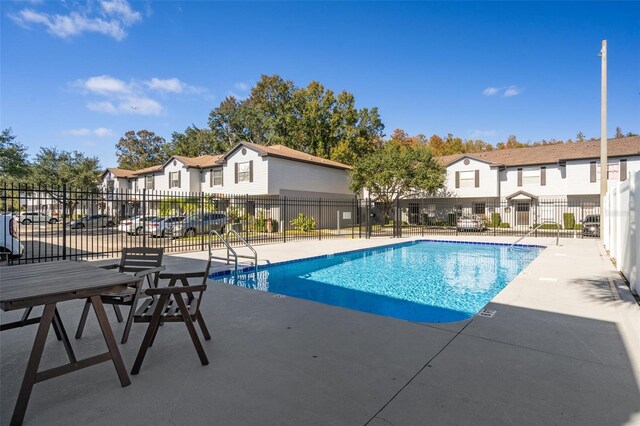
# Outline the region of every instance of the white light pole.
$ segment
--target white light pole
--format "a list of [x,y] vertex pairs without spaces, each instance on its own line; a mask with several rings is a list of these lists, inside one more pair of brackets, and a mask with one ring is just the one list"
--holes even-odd
[[[604,208],[605,196],[607,192],[608,164],[607,151],[607,40],[602,40],[602,47],[599,55],[601,58],[601,135],[600,158],[600,178],[601,182],[600,193],[600,219],[601,231],[604,224]],[[600,232],[600,238],[604,240],[604,233],[605,232]]]

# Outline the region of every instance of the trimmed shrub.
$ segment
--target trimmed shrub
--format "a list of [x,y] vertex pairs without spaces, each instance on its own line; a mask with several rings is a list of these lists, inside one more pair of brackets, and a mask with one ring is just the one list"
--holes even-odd
[[563,217],[564,229],[570,230],[574,229],[575,225],[576,225],[574,213],[563,213]]
[[501,224],[502,223],[501,218],[501,214],[498,212],[494,212],[492,213],[491,214],[491,220],[488,226],[493,227],[499,227]]
[[303,213],[299,213],[297,218],[290,221],[291,225],[294,226],[294,229],[304,232],[308,232],[316,228],[316,223],[314,218],[309,216],[304,215]]
[[498,227],[503,228],[510,228],[510,224],[507,222],[501,222],[500,226]]
[[[550,224],[544,224],[542,225],[538,228],[536,229],[545,230],[552,230],[561,229],[560,225],[552,224],[548,223]],[[535,224],[530,228],[535,228],[540,224]]]
[[583,229],[583,225],[579,223],[577,223],[574,228],[574,230],[581,230]]

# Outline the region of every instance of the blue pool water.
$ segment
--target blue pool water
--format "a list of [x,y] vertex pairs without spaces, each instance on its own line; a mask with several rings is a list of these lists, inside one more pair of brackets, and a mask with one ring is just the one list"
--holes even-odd
[[500,244],[427,241],[415,241],[407,243],[280,263],[259,268],[257,281],[252,268],[240,274],[236,283],[233,275],[220,277],[215,274],[211,278],[240,286],[406,320],[422,322],[449,322],[463,320],[475,315],[534,259],[543,248],[536,246],[518,246],[517,250],[508,250],[508,246]]

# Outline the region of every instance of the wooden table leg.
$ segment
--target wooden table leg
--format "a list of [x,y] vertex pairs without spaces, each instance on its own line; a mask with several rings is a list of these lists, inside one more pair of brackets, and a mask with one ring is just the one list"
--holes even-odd
[[12,426],[22,424],[29,400],[32,389],[35,382],[38,369],[47,337],[48,332],[52,322],[56,308],[56,303],[52,304],[47,304],[44,309],[38,328],[36,336],[29,359],[21,387],[11,421]]
[[126,370],[113,333],[107,318],[100,296],[99,295],[91,297],[91,304],[92,304],[110,354],[121,383],[123,387],[130,385],[131,382]]
[[58,310],[55,308],[55,313],[53,321],[53,325],[56,326],[57,324],[57,328],[66,351],[70,362],[73,363],[77,361],[72,347],[70,341],[63,324]]

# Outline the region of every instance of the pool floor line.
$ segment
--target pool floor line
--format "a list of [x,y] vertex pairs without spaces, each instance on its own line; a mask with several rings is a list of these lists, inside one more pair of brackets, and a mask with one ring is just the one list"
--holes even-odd
[[451,332],[455,334],[445,345],[422,366],[390,399],[363,425],[367,426],[403,391],[409,384],[410,386],[414,379],[428,367],[466,328],[466,327],[472,323],[475,318],[475,316],[470,319],[470,320],[462,329],[456,332]]

